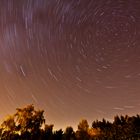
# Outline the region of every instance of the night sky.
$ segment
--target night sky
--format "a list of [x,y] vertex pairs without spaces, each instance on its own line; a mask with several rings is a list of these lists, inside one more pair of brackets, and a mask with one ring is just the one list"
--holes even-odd
[[14,113],[16,107],[23,107],[29,104],[34,104],[36,108],[45,110],[46,123],[51,123],[55,124],[55,128],[63,128],[69,125],[76,126],[80,119],[85,118],[90,122],[96,119],[100,119],[104,117],[109,120],[112,120],[114,115],[119,114],[123,114],[134,115],[140,112],[140,0],[0,0],[0,118],[3,118],[5,115]]

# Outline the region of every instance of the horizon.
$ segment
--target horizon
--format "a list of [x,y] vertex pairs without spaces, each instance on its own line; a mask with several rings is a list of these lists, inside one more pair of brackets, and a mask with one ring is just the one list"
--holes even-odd
[[[44,111],[45,123],[49,125],[53,124],[54,125],[53,129],[54,131],[57,130],[62,129],[64,131],[66,128],[67,127],[71,126],[75,132],[77,130],[78,126],[77,126],[80,121],[86,119],[89,125],[89,127],[91,127],[93,122],[94,121],[99,120],[97,121],[102,121],[104,118],[107,122],[108,121],[112,123],[113,123],[114,119],[115,116],[119,116],[124,115],[122,116],[128,115],[129,117],[137,115],[140,115],[140,114],[136,113],[138,114],[116,114],[113,116],[111,117],[113,118],[105,118],[101,116],[100,118],[96,118],[96,117],[91,120],[89,120],[86,118],[82,117],[78,120],[74,121],[72,124],[66,123],[62,126],[57,126],[57,122],[51,122],[47,120],[47,116],[45,110],[42,109],[37,107],[38,106],[34,106],[36,110],[42,110]],[[12,113],[11,111],[11,114],[6,114],[5,117],[4,115],[2,119],[0,116],[0,124],[7,118],[15,113],[16,109],[15,107],[15,109]],[[27,106],[25,105],[24,106],[16,107],[18,108],[22,108]],[[32,105],[34,105],[33,103]]]

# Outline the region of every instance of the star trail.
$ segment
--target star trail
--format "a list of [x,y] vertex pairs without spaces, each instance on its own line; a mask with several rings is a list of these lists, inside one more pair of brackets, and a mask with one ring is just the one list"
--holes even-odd
[[69,125],[74,126],[81,118],[85,118],[90,121],[94,119],[100,119],[104,117],[110,120],[117,114],[127,114],[131,115],[139,113],[140,101],[140,1],[138,0],[79,0],[0,0],[0,118],[15,111],[15,108],[29,104],[33,104],[38,107],[45,110],[45,116],[48,123],[54,123],[57,129]]

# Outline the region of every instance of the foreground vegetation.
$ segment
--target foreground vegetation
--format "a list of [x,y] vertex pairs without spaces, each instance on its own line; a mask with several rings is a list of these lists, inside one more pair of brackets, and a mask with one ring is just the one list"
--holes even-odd
[[0,140],[139,140],[140,138],[140,117],[139,115],[133,116],[115,116],[113,121],[112,123],[104,119],[101,121],[97,120],[93,122],[91,127],[89,127],[87,120],[83,120],[78,124],[78,128],[75,132],[71,126],[70,126],[65,129],[65,131],[62,131],[62,129],[54,131],[53,130],[53,126],[54,125],[50,124],[51,125],[45,124],[45,119],[43,115],[44,111],[42,110],[35,110],[33,105],[28,105],[27,107],[23,108],[17,108],[16,112],[15,114],[10,116],[3,122],[2,123],[0,129]]

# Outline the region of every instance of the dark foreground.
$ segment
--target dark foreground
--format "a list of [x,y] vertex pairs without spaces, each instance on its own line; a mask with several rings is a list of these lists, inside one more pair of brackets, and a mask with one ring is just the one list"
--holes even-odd
[[92,123],[91,128],[89,125],[87,121],[88,120],[82,120],[79,122],[77,130],[75,132],[71,126],[68,126],[64,131],[61,129],[54,131],[53,128],[53,124],[47,125],[49,124],[45,124],[45,120],[43,115],[44,111],[42,110],[35,110],[33,105],[28,105],[27,107],[23,108],[17,108],[17,109],[16,113],[10,116],[3,122],[2,123],[0,129],[0,140],[140,140],[140,115],[132,116],[131,117],[127,115],[123,116],[115,116],[113,122],[110,122],[104,119],[101,121],[97,120]]

